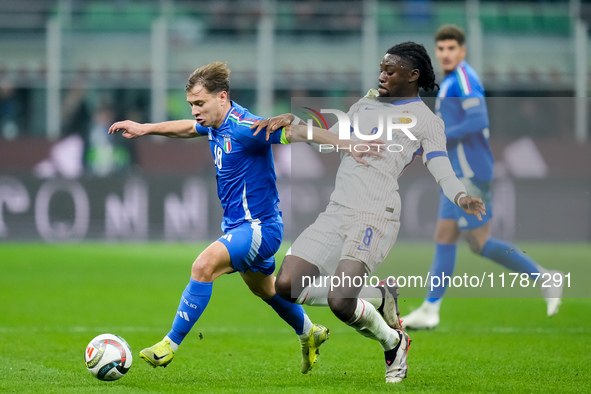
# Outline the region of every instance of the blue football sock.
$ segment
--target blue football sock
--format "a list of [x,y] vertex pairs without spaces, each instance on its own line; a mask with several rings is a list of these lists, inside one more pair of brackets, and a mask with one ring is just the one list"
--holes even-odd
[[285,300],[276,294],[274,296],[264,301],[274,309],[277,314],[293,328],[298,335],[302,334],[304,330],[304,322],[306,313],[301,305],[292,303]]
[[430,277],[437,277],[440,279],[439,286],[431,288],[431,283],[428,283],[429,289],[427,293],[426,301],[433,303],[442,298],[451,279],[446,279],[452,276],[455,266],[457,248],[457,244],[443,244],[437,243],[435,247],[435,251],[430,273]]
[[490,238],[482,248],[481,255],[515,272],[526,273],[530,275],[534,273],[539,273],[539,266],[534,260],[514,245],[505,241],[493,238]]
[[176,344],[180,344],[204,311],[211,297],[213,282],[201,282],[190,279],[189,283],[183,292],[178,310],[172,325],[172,329],[167,336]]

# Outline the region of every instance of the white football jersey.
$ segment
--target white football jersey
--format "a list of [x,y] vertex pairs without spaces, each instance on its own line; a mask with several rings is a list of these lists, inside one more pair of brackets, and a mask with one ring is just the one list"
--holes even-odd
[[[434,157],[447,155],[443,121],[432,112],[419,98],[400,101],[393,103],[384,103],[370,97],[364,97],[354,104],[347,113],[351,123],[351,129],[358,123],[358,134],[374,135],[382,130],[380,138],[387,145],[381,149],[382,157],[364,156],[370,165],[366,166],[356,162],[348,153],[342,153],[340,165],[336,176],[335,189],[331,196],[331,200],[353,209],[399,219],[401,206],[397,180],[404,170],[413,160],[416,155],[422,155],[424,163]],[[416,124],[407,129],[417,140],[412,140],[409,135],[398,129],[391,132],[391,138],[388,138],[386,120],[389,116],[391,124],[410,124],[416,118]],[[330,131],[338,134],[338,122]],[[360,139],[351,131],[351,140]],[[371,143],[371,141],[362,141],[362,143]]]

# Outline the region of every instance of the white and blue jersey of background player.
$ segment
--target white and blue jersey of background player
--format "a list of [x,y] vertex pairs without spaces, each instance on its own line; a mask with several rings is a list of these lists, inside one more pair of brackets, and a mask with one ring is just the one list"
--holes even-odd
[[203,136],[207,134],[216,169],[217,190],[224,212],[223,220],[221,226],[224,235],[218,239],[229,251],[233,268],[241,272],[248,270],[261,272],[267,275],[273,274],[275,269],[274,255],[281,244],[283,233],[283,224],[280,210],[278,206],[279,202],[271,144],[281,143],[282,133],[272,133],[266,142],[266,133],[262,132],[255,136],[249,126],[262,118],[254,115],[233,101],[232,106],[220,128],[202,127],[197,122],[196,131]]
[[484,90],[476,72],[463,60],[456,68],[454,72],[446,76],[441,84],[436,104],[436,114],[441,117],[445,124],[445,131],[449,158],[456,175],[465,185],[469,195],[481,198],[487,207],[487,214],[481,222],[473,215],[469,215],[441,194],[439,206],[439,219],[456,219],[459,229],[464,230],[480,227],[487,223],[492,217],[492,203],[490,185],[493,175],[494,160],[489,145],[489,121],[488,112],[484,96]]

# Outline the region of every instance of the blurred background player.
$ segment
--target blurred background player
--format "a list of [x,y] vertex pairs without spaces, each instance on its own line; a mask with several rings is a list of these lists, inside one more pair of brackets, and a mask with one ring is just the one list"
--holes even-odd
[[[331,286],[304,285],[304,278],[360,278],[371,275],[384,260],[396,240],[399,231],[401,207],[397,179],[417,154],[422,155],[424,163],[442,188],[445,195],[467,213],[481,217],[485,210],[481,200],[468,195],[464,186],[455,176],[447,157],[443,123],[419,98],[419,87],[431,92],[437,86],[430,58],[423,46],[410,41],[390,48],[380,64],[379,87],[353,105],[347,114],[352,121],[358,117],[361,134],[370,135],[380,120],[380,113],[396,118],[407,113],[415,115],[417,122],[410,130],[415,140],[401,132],[394,133],[387,144],[399,144],[404,149],[393,153],[385,153],[379,158],[368,158],[369,166],[361,166],[346,155],[342,156],[330,202],[325,211],[294,242],[280,268],[275,285],[278,294],[287,300],[300,304],[328,306],[338,318],[364,336],[378,341],[384,351],[386,383],[397,383],[407,377],[407,354],[410,343],[409,335],[401,330],[396,307],[396,290],[394,284],[386,283],[378,287],[363,287],[363,281],[349,283],[344,279],[338,284],[331,282]],[[270,131],[279,127],[274,119],[258,122]],[[291,128],[307,130],[302,124]],[[338,133],[338,123],[331,130]],[[280,125],[287,125],[292,118]]]
[[[435,250],[430,276],[452,276],[454,271],[458,238],[463,232],[472,252],[487,258],[503,266],[509,270],[528,274],[534,278],[537,274],[558,272],[546,270],[513,244],[490,236],[490,229],[492,214],[491,189],[494,161],[489,145],[489,118],[482,85],[476,73],[464,60],[466,52],[464,31],[459,27],[454,25],[442,25],[434,36],[436,56],[445,75],[438,93],[436,112],[444,121],[447,140],[447,149],[455,174],[461,179],[470,195],[480,197],[487,207],[487,215],[481,222],[466,214],[441,194],[439,206],[438,220],[435,235]],[[443,284],[428,291],[426,299],[419,308],[402,318],[404,327],[411,329],[421,329],[434,328],[439,324],[439,310],[446,287],[447,280]],[[557,314],[563,287],[542,287],[542,293],[546,300],[548,316]]]
[[[276,295],[274,286],[275,254],[279,248],[283,237],[283,222],[278,206],[279,202],[271,144],[289,143],[292,135],[286,135],[285,129],[268,140],[262,133],[258,139],[248,127],[261,118],[229,99],[230,71],[225,63],[217,62],[200,67],[190,75],[186,88],[186,95],[195,119],[141,124],[128,120],[114,123],[109,130],[110,134],[121,131],[124,138],[134,138],[146,135],[159,135],[176,138],[208,137],[217,175],[218,193],[224,212],[222,227],[224,235],[215,241],[198,256],[192,266],[190,282],[182,294],[180,304],[172,325],[172,330],[158,343],[141,351],[140,356],[154,367],[168,365],[181,343],[204,311],[211,297],[213,281],[221,275],[239,271],[250,290],[273,308],[298,334],[302,349],[302,373],[307,373],[316,362],[318,346],[328,338],[329,332],[324,326],[313,325],[301,306],[290,303]],[[327,131],[315,135],[317,143],[338,142],[338,138]]]

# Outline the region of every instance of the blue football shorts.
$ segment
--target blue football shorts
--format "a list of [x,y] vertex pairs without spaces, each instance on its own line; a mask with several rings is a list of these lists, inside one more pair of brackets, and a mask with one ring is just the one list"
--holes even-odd
[[218,241],[222,242],[228,249],[231,259],[231,263],[235,271],[244,272],[248,270],[255,272],[260,272],[267,275],[273,274],[275,270],[275,260],[274,256],[281,244],[284,227],[282,221],[273,221],[266,223],[262,223],[258,221],[246,222],[233,229],[227,231]]
[[469,195],[475,197],[481,198],[485,205],[486,209],[486,216],[482,216],[482,221],[479,221],[477,217],[467,213],[461,208],[453,203],[441,192],[440,197],[438,215],[438,219],[452,219],[457,221],[460,230],[467,230],[481,227],[490,221],[493,215],[492,206],[491,182],[481,182],[474,179],[465,179],[460,179],[464,184]]

